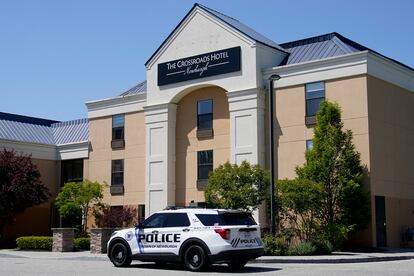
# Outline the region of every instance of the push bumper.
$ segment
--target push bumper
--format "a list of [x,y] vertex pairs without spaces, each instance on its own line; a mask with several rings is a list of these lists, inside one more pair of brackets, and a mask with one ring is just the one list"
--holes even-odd
[[217,254],[213,255],[209,255],[209,258],[212,263],[230,261],[228,260],[237,259],[245,259],[249,260],[257,258],[264,255],[264,248],[255,248],[253,249],[249,249],[233,250],[223,251]]

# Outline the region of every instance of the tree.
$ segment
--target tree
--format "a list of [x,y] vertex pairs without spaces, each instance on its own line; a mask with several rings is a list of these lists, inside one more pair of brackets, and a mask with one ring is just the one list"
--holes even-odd
[[55,200],[55,203],[58,209],[59,213],[63,218],[78,217],[82,217],[83,232],[86,233],[87,227],[87,220],[90,206],[97,203],[101,201],[103,197],[103,191],[104,185],[97,182],[92,182],[88,180],[85,180],[81,182],[71,182],[65,183],[62,189],[59,193]]
[[243,161],[240,166],[228,162],[216,168],[214,171],[210,172],[207,186],[204,193],[207,204],[210,204],[219,208],[241,209],[247,211],[253,211],[262,203],[265,198],[269,185],[269,175],[258,165],[250,165],[247,161]]
[[323,186],[319,183],[314,182],[306,179],[299,179],[298,178],[291,180],[279,180],[277,183],[277,201],[280,214],[281,228],[284,232],[292,234],[297,237],[302,241],[316,241],[319,237],[321,224],[319,219],[321,212],[321,205],[323,197]]
[[36,166],[32,161],[30,155],[17,155],[15,151],[4,149],[0,153],[0,239],[2,236],[2,232],[6,224],[13,223],[15,214],[24,212],[28,208],[46,202],[50,195],[48,188],[44,185],[40,179],[40,173]]
[[307,179],[322,184],[323,188],[322,211],[320,214],[320,218],[328,230],[328,237],[333,244],[336,242],[334,237],[337,232],[343,232],[358,230],[364,228],[370,219],[370,205],[368,193],[364,191],[362,181],[364,173],[364,168],[361,164],[360,155],[356,150],[352,142],[352,132],[349,130],[343,131],[343,124],[341,120],[341,111],[339,105],[335,103],[325,102],[321,103],[320,110],[317,114],[317,124],[314,130],[313,149],[306,151],[306,164],[295,169],[299,179]]

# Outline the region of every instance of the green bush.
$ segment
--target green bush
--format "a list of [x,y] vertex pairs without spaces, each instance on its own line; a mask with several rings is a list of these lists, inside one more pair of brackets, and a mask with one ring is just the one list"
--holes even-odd
[[53,237],[45,236],[28,236],[24,237],[20,237],[16,239],[17,248],[22,249],[43,250],[47,250],[51,251],[52,249],[53,241]]
[[316,247],[315,255],[328,255],[332,253],[333,249],[333,248],[332,244],[328,241],[314,241],[312,242]]
[[74,241],[74,246],[76,250],[90,250],[90,238],[88,237],[82,237],[78,238],[75,238]]
[[298,244],[294,245],[291,245],[288,250],[288,255],[295,256],[300,256],[315,255],[317,251],[317,247],[314,244],[314,243],[307,241],[303,241]]
[[278,256],[285,255],[288,247],[286,241],[282,238],[274,236],[270,234],[266,234],[263,238],[265,253],[265,255]]

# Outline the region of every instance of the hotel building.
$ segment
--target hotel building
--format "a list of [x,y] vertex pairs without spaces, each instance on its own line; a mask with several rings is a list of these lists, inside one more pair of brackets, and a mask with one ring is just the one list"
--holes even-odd
[[[364,182],[371,195],[372,207],[372,218],[367,230],[358,234],[357,240],[360,245],[397,247],[401,245],[401,235],[404,227],[414,226],[414,69],[363,46],[337,33],[331,33],[286,43],[278,44],[235,19],[196,3],[145,64],[147,72],[146,80],[127,91],[111,98],[87,102],[88,118],[66,122],[59,122],[4,113],[0,113],[0,147],[12,148],[19,152],[31,154],[41,173],[43,182],[49,187],[54,197],[64,182],[86,179],[109,183],[103,201],[113,206],[135,206],[141,218],[172,205],[195,205],[204,203],[203,190],[207,182],[208,172],[224,162],[240,163],[245,160],[268,169],[268,110],[269,76],[276,74],[281,77],[274,85],[275,168],[277,179],[295,178],[295,166],[303,165],[305,150],[312,146],[313,131],[320,102],[326,99],[340,104],[345,128],[353,131],[353,141],[368,172]],[[7,228],[6,235],[13,238],[18,235],[47,234],[50,228],[60,223],[51,202],[31,208],[17,217],[16,225]],[[255,214],[264,227],[267,223],[264,212],[260,211]]]

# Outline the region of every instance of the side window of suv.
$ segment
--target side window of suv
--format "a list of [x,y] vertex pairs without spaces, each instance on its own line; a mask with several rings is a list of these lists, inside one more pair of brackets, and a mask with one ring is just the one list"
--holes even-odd
[[170,213],[165,215],[167,215],[167,222],[165,227],[186,227],[190,226],[190,222],[187,214],[185,213]]
[[155,214],[146,219],[143,224],[144,228],[158,228],[165,227],[165,226],[167,219],[167,214]]

